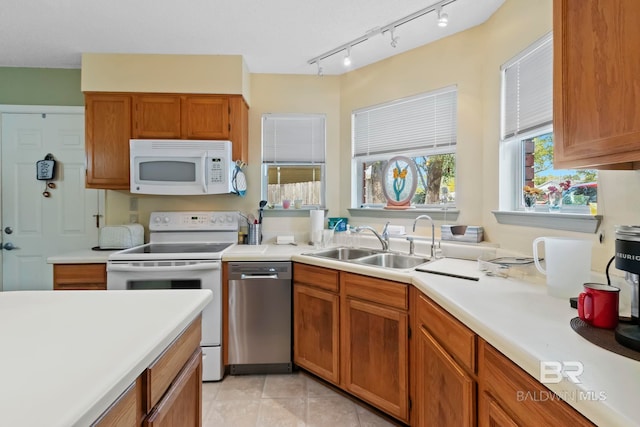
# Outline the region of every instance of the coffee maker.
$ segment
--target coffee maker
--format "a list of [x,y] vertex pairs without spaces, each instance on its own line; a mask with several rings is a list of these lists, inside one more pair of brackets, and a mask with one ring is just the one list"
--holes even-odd
[[631,322],[627,323],[620,323],[617,327],[615,333],[616,341],[625,346],[640,352],[640,322],[639,318],[640,296],[640,226],[616,226],[615,255],[615,264],[616,268],[625,272],[625,280],[632,286],[631,305]]

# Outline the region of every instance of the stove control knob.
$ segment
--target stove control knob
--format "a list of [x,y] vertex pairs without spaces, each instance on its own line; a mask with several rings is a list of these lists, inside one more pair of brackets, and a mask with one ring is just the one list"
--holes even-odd
[[215,224],[217,222],[217,218],[216,216],[212,216],[211,218],[211,222]]
[[219,219],[220,223],[224,223],[225,221],[224,215],[223,217],[222,215]]
[[157,217],[154,217],[153,221],[156,223],[160,223],[161,222],[161,218],[159,216],[155,216]]
[[226,218],[227,222],[229,222],[229,223],[233,222],[233,216],[231,215],[227,215]]
[[170,218],[165,216],[163,219],[163,221],[166,225],[167,224],[170,222]]

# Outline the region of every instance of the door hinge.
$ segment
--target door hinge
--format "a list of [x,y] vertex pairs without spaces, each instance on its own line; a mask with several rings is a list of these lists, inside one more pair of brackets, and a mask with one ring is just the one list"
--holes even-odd
[[408,402],[409,411],[413,410],[412,409],[412,401],[411,397],[409,397]]
[[411,327],[408,327],[408,339],[411,339],[412,335],[412,332]]
[[231,131],[231,124],[228,124],[228,130]]

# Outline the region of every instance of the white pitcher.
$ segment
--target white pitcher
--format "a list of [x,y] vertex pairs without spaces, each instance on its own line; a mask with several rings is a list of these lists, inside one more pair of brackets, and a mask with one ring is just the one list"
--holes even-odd
[[[583,284],[590,281],[592,243],[590,240],[558,237],[538,237],[533,242],[533,257],[537,269],[546,276],[548,294],[556,297],[563,298],[577,297],[583,289]],[[540,241],[545,243],[545,262],[546,270],[540,265],[538,251]]]

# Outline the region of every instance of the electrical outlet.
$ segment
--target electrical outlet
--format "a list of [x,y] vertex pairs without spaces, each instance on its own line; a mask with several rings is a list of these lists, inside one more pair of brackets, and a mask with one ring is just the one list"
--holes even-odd
[[138,214],[130,214],[129,217],[129,223],[138,223]]
[[132,211],[137,211],[138,209],[138,198],[136,197],[131,197],[129,201],[130,203],[129,210]]

